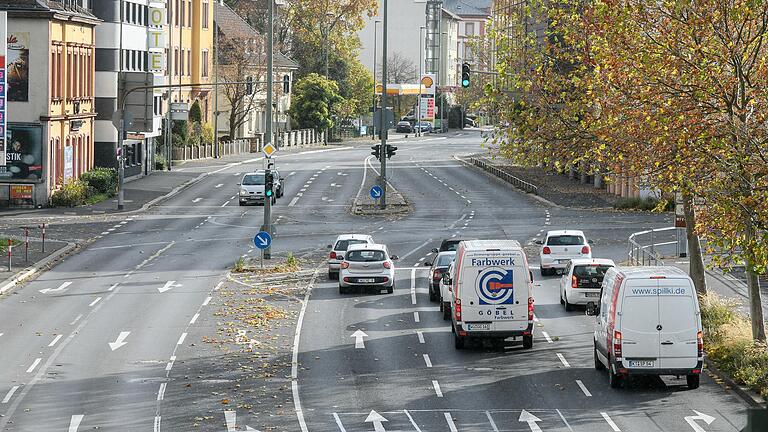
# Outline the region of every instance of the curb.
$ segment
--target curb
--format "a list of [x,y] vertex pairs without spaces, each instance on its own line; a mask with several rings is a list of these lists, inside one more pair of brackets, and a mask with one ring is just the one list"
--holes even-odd
[[712,361],[705,357],[704,363],[709,371],[720,379],[724,381],[726,385],[730,387],[733,392],[735,393],[751,406],[758,408],[766,408],[766,401],[761,396],[749,389],[737,383],[727,374],[717,368]]
[[39,273],[42,269],[63,256],[67,255],[79,246],[75,243],[67,243],[67,245],[48,256],[37,262],[23,271],[18,273],[14,276],[6,280],[4,284],[0,288],[0,296],[14,287]]

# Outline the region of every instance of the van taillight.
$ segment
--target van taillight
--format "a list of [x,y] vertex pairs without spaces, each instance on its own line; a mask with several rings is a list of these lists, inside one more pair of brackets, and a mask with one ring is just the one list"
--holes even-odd
[[534,317],[534,299],[530,296],[528,299],[528,319],[529,321],[533,321]]
[[337,255],[335,251],[331,251],[329,255],[329,258],[332,259],[336,259]]
[[391,263],[388,261],[384,261],[383,264],[384,268],[390,269],[391,267]]
[[345,261],[341,263],[340,268],[345,269],[349,268],[349,263]]
[[543,254],[551,254],[551,249],[549,247],[545,246],[542,251]]
[[572,288],[578,288],[578,279],[575,275],[573,276],[572,277]]
[[700,358],[703,357],[703,335],[702,331],[698,331],[697,334],[697,348],[698,354],[696,355]]
[[457,321],[461,321],[461,300],[457,298],[455,301],[454,309],[455,313],[455,318]]
[[615,331],[613,341],[613,349],[614,359],[617,361],[621,361],[622,357],[622,335],[620,331]]
[[590,252],[590,250],[589,246],[586,245],[582,247],[581,252],[583,254],[589,254]]

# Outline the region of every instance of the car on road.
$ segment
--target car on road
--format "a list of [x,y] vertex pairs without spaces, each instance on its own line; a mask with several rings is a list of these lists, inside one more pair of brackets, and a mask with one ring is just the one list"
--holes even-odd
[[587,315],[596,316],[596,328],[593,338],[594,367],[598,370],[608,369],[609,383],[612,388],[620,387],[627,377],[638,375],[662,375],[685,376],[688,389],[699,388],[703,359],[703,341],[701,318],[698,297],[692,281],[685,272],[673,266],[647,266],[643,267],[613,267],[607,271],[603,281],[601,296],[598,303],[590,302],[587,306]]
[[523,248],[516,240],[472,240],[461,242],[456,253],[454,275],[447,282],[451,285],[453,294],[452,317],[452,327],[455,349],[463,349],[469,339],[488,340],[501,344],[508,338],[521,339],[524,349],[530,349],[533,345],[534,305],[532,277]]
[[410,122],[406,121],[401,121],[396,124],[395,132],[400,133],[411,133],[413,132],[413,128]]
[[330,250],[329,257],[327,262],[328,266],[328,275],[329,279],[333,279],[338,278],[341,263],[343,260],[346,252],[351,245],[360,244],[373,244],[374,242],[373,238],[369,235],[361,234],[342,234],[337,237],[334,243],[327,246]]
[[477,125],[475,121],[473,119],[469,118],[465,118],[464,128],[465,127],[473,128],[477,127]]
[[389,294],[393,293],[395,284],[395,267],[393,261],[398,259],[397,255],[390,256],[387,247],[381,244],[364,243],[350,245],[340,266],[339,281],[339,294],[345,294],[349,288],[358,286],[368,288],[386,289]]
[[571,260],[563,273],[560,283],[560,303],[564,305],[566,311],[572,311],[574,305],[585,305],[591,301],[596,301],[599,299],[601,286],[605,275],[609,268],[615,267],[614,261],[610,259],[594,259],[577,259]]
[[437,253],[449,251],[456,251],[460,242],[467,239],[452,238],[450,239],[443,239],[439,247],[440,248],[434,248],[430,251],[433,253]]
[[592,258],[591,241],[587,240],[583,232],[578,230],[558,230],[554,231],[548,231],[544,241],[538,240],[535,243],[542,246],[540,252],[540,268],[542,276],[551,275],[564,270],[572,259],[585,258]]
[[[238,197],[239,205],[256,204],[265,204],[265,170],[259,170],[257,171],[244,174],[241,180],[238,184],[239,188]],[[273,205],[276,201],[276,196],[273,196],[272,201]]]
[[284,194],[284,183],[285,179],[280,176],[279,170],[272,170],[274,176],[274,180],[275,198],[281,198]]
[[422,121],[421,123],[417,122],[414,126],[414,131],[424,133],[430,133],[433,131],[433,127],[431,122]]
[[439,287],[440,299],[439,298],[440,306],[440,312],[442,312],[443,320],[447,321],[451,319],[451,312],[452,308],[451,306],[454,300],[451,287],[450,282],[454,275],[455,261],[452,261],[447,271],[442,276]]
[[440,289],[440,283],[442,279],[442,275],[446,272],[448,268],[453,261],[455,256],[455,251],[446,251],[438,254],[432,262],[425,262],[424,266],[430,266],[429,277],[429,297],[430,301],[436,301],[439,299]]

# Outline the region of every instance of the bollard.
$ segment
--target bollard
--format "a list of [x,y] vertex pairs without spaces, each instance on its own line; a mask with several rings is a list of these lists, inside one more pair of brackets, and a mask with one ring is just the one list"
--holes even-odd
[[29,243],[29,228],[27,227],[24,228],[25,234],[25,262],[27,262],[29,261],[28,257]]
[[45,253],[45,223],[44,223],[40,226],[42,230],[42,252]]
[[11,272],[12,270],[12,241],[9,237],[8,242],[8,271]]

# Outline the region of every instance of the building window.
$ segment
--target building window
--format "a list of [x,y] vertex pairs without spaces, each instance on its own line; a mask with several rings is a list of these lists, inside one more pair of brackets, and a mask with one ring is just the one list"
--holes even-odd
[[202,50],[201,63],[201,73],[202,77],[206,78],[209,77],[209,68],[208,64],[209,58],[209,52],[207,49],[203,49],[205,50]]
[[181,2],[181,6],[180,7],[180,2],[181,1],[177,0],[175,2],[175,26],[179,27],[180,23],[180,14],[183,15],[183,6],[184,2]]
[[192,1],[190,0],[188,4],[187,11],[188,12],[187,17],[188,22],[187,26],[191,28],[193,19],[192,20],[193,14],[193,8]]
[[466,23],[465,26],[465,36],[469,36],[468,37],[476,35],[475,34],[475,24],[473,23]]
[[190,78],[192,75],[192,64],[191,49],[189,50],[187,50],[187,74]]
[[174,48],[174,57],[173,74],[174,76],[179,75],[179,52],[178,48]]
[[208,29],[209,27],[209,2],[207,1],[203,1],[202,6],[203,7],[202,14],[202,28],[204,29]]

